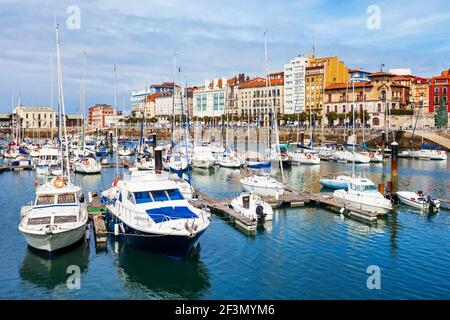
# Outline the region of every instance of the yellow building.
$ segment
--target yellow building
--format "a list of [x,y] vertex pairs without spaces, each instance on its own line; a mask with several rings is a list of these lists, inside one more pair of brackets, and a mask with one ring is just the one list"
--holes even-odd
[[333,57],[319,58],[313,57],[308,59],[305,77],[305,93],[306,91],[305,100],[306,112],[321,113],[323,109],[324,93],[325,88],[331,84],[342,83],[348,83],[350,79],[348,69],[342,61],[340,61],[338,57]]

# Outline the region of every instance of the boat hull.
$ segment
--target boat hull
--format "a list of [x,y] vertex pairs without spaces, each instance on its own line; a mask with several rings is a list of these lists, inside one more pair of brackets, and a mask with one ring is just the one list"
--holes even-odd
[[261,196],[267,196],[271,197],[278,196],[284,194],[284,189],[268,187],[261,186],[257,186],[244,183],[241,182],[242,189],[247,192],[253,193],[258,195]]
[[338,196],[335,194],[333,194],[333,200],[339,204],[340,205],[349,209],[353,208],[357,208],[364,211],[367,211],[376,213],[380,215],[385,215],[393,209],[391,208],[385,207],[372,204],[368,204],[363,201],[358,201],[358,199],[356,198],[350,197],[346,198],[344,197]]
[[70,246],[74,244],[80,240],[84,237],[86,228],[86,224],[82,224],[77,228],[61,232],[50,234],[46,234],[44,233],[40,234],[30,233],[23,229],[20,229],[28,245],[33,248],[40,250],[49,252],[53,252]]
[[108,228],[112,233],[114,230],[114,224],[119,223],[123,228],[124,234],[119,235],[119,240],[120,240],[130,245],[154,252],[160,254],[174,258],[185,259],[193,248],[194,248],[199,239],[206,229],[202,230],[193,237],[177,235],[165,235],[149,233],[145,233],[130,226],[110,214],[109,213]]

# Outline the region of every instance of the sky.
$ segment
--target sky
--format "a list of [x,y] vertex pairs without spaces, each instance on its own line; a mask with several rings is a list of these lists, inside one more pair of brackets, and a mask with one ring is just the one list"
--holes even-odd
[[53,59],[53,105],[57,102],[56,69],[55,21],[60,25],[61,57],[65,102],[68,113],[79,113],[83,57],[82,52],[86,49],[86,106],[98,103],[114,104],[113,64],[117,64],[117,107],[129,112],[129,99],[132,88],[173,80],[173,57],[176,53],[176,64],[181,70],[177,75],[177,81],[191,85],[203,85],[205,80],[232,76],[242,73],[251,76],[261,76],[265,73],[264,50],[264,33],[267,29],[269,72],[282,71],[287,62],[300,54],[311,55],[313,42],[316,49],[316,56],[338,56],[348,67],[376,71],[384,64],[384,71],[393,68],[411,68],[415,75],[427,77],[439,74],[441,70],[450,68],[450,2],[445,0],[336,1],[332,0],[228,0],[224,1],[188,0],[112,0],[68,1],[28,0],[22,1],[0,0],[0,112],[11,112],[12,105],[18,103],[19,97],[22,105],[51,105],[51,59]]

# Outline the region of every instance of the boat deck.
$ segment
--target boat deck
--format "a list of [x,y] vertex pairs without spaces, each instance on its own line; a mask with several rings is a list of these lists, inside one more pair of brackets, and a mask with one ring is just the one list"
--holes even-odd
[[102,249],[106,249],[107,238],[107,234],[108,234],[103,213],[106,209],[100,202],[98,195],[95,193],[89,192],[89,198],[88,213],[90,218],[92,222],[95,239],[96,247],[98,250]]

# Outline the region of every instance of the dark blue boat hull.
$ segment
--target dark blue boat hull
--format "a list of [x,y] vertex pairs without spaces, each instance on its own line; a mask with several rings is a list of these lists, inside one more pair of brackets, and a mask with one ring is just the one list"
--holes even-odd
[[181,259],[185,259],[193,248],[194,248],[198,240],[205,230],[197,234],[193,237],[168,235],[163,235],[163,236],[156,234],[144,233],[133,228],[124,223],[119,219],[108,212],[106,218],[108,230],[113,233],[114,229],[114,224],[118,223],[123,225],[124,233],[119,226],[119,240],[133,246],[141,248],[170,257]]

